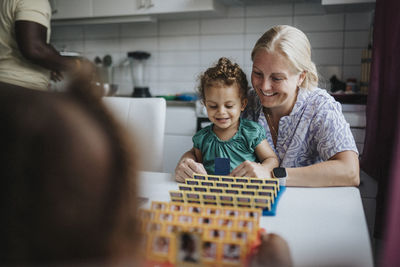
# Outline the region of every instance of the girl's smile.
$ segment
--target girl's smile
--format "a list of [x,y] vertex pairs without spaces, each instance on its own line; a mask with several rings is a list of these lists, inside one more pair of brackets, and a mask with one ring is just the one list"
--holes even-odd
[[204,92],[205,100],[204,100],[208,115],[209,119],[214,125],[213,130],[218,137],[222,140],[227,140],[231,138],[236,132],[238,128],[241,111],[243,111],[246,105],[247,101],[245,100],[242,101],[241,97],[239,93],[238,85],[234,84],[229,86],[223,85],[214,85],[206,88]]

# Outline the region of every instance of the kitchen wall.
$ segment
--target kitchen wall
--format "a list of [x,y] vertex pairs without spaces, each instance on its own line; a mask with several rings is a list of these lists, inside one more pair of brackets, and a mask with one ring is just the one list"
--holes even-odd
[[327,13],[319,2],[310,2],[277,3],[261,5],[239,6],[228,7],[225,16],[216,18],[205,18],[195,15],[192,19],[166,20],[158,20],[157,22],[69,26],[52,26],[52,43],[58,50],[77,51],[92,60],[97,56],[111,55],[116,66],[114,75],[115,83],[119,84],[121,94],[130,94],[133,88],[128,68],[119,66],[126,57],[126,51],[143,50],[149,51],[152,55],[148,63],[149,84],[152,95],[161,95],[195,91],[197,76],[221,56],[229,57],[241,65],[249,76],[251,68],[250,52],[257,39],[271,26],[277,24],[287,24],[296,26],[305,32],[309,38],[313,48],[312,57],[318,68],[321,78],[320,87],[329,88],[329,78],[335,73],[340,80],[352,77],[360,79],[361,52],[368,44],[370,26],[372,17],[372,13],[368,11],[347,13]]

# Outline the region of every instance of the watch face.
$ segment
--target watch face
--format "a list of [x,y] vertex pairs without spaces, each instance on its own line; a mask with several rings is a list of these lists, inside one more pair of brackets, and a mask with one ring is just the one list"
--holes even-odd
[[275,178],[286,178],[287,176],[286,169],[282,167],[278,167],[273,169],[273,173]]

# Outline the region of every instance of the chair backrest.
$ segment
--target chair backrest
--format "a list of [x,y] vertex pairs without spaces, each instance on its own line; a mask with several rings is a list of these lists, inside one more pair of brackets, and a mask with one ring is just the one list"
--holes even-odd
[[139,164],[140,170],[149,171],[156,171],[161,172],[163,167],[163,159],[164,137],[165,129],[166,107],[166,101],[162,98],[140,98],[118,97],[104,97],[103,100],[113,113],[128,130],[132,132],[136,139],[134,143],[137,147],[138,154],[140,155]]

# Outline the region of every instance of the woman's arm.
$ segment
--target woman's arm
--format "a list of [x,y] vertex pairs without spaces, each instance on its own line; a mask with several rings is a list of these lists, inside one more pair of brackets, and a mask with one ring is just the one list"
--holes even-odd
[[288,176],[286,182],[286,186],[322,187],[333,186],[358,186],[360,182],[359,173],[359,162],[357,153],[353,151],[344,151],[336,154],[332,157],[329,160],[305,167],[291,168],[286,168]]
[[242,163],[232,171],[231,176],[244,177],[270,178],[272,169],[279,166],[279,162],[277,157],[271,148],[266,139],[264,139],[261,143],[256,146],[255,151],[257,157],[261,163],[258,163],[249,161],[245,161]]
[[192,148],[192,149],[184,153],[177,165],[175,169],[175,180],[178,182],[185,182],[185,179],[193,177],[193,173],[203,174],[207,174],[207,173],[202,163],[196,162],[196,157],[195,148]]

